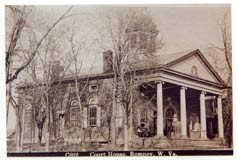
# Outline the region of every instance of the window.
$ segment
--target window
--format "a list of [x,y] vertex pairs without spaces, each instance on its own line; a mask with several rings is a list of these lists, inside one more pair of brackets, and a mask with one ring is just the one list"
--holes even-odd
[[147,113],[145,109],[142,109],[140,115],[140,124],[143,128],[144,127],[146,122],[147,122]]
[[96,117],[97,113],[97,108],[95,107],[90,107],[89,110],[89,125],[92,127],[96,126],[97,122],[96,124],[97,119],[97,115]]
[[76,100],[74,100],[71,102],[70,109],[70,125],[73,127],[79,127],[79,121],[80,113],[80,109],[78,104]]
[[93,84],[89,85],[89,92],[94,92],[98,91],[98,84]]
[[88,104],[89,104],[88,111],[88,119],[86,121],[88,120],[88,123],[89,127],[100,127],[100,115],[101,109],[98,105],[99,101],[98,103],[98,97],[93,97],[89,99]]
[[193,76],[198,76],[198,71],[196,66],[192,66],[191,73]]
[[77,120],[78,118],[79,112],[79,108],[77,107],[71,107],[70,112],[70,120]]

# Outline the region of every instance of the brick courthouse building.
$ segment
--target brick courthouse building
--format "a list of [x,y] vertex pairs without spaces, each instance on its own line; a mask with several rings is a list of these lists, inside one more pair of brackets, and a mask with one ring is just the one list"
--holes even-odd
[[[224,137],[222,103],[222,99],[225,87],[225,83],[198,49],[191,51],[159,55],[157,59],[147,65],[139,64],[135,69],[140,80],[133,93],[134,99],[132,106],[132,120],[129,122],[132,127],[130,131],[131,140],[130,145],[134,148],[158,148],[175,149],[188,147],[199,148],[214,148],[225,147],[223,143]],[[50,123],[53,131],[50,136],[54,140],[63,136],[64,144],[80,144],[82,135],[81,132],[82,125],[84,129],[85,142],[101,145],[105,145],[111,141],[111,126],[116,126],[116,144],[123,144],[123,107],[118,103],[113,107],[112,99],[113,93],[113,79],[114,75],[111,63],[113,56],[112,51],[107,51],[103,53],[103,73],[81,76],[77,78],[81,87],[85,86],[81,99],[82,109],[79,107],[75,91],[75,79],[72,77],[59,78],[55,84],[58,88],[52,102],[54,107],[50,114]],[[38,129],[36,123],[36,118],[35,109],[40,107],[42,100],[39,96],[32,96],[32,91],[28,93],[24,92],[21,100],[25,105],[22,118],[23,127],[22,144],[34,144],[38,142]],[[29,85],[24,85],[18,88],[20,92],[33,90]],[[44,123],[42,139],[42,143],[45,143],[45,134],[47,123]],[[112,112],[117,113],[115,114],[116,124],[112,123]],[[83,111],[83,120],[79,117]],[[56,76],[60,76],[60,72],[56,72]],[[55,68],[60,68],[57,63]],[[144,58],[141,62],[146,62]],[[117,108],[113,111],[112,108]]]
[[[154,139],[151,141],[162,141],[162,143],[157,143],[163,146],[168,145],[170,140],[185,141],[183,145],[192,144],[219,146],[224,137],[222,107],[222,96],[225,85],[223,81],[214,70],[198,49],[194,51],[163,55],[159,60],[164,63],[157,67],[140,69],[137,71],[143,73],[143,80],[133,93],[137,100],[133,104],[134,113],[133,114],[133,121],[132,142],[138,146],[142,139],[137,133],[139,127],[145,128],[148,134],[146,139]],[[85,128],[85,138],[86,142],[110,142],[110,135],[112,108],[112,92],[113,72],[109,71],[105,61],[104,73],[87,76],[81,76],[77,79],[84,82],[88,79],[88,84],[82,96],[83,115],[83,122],[80,121],[80,109],[77,103],[76,95],[74,91],[75,81],[73,78],[64,78],[61,83],[61,87],[58,91],[59,97],[55,111],[55,116],[57,137],[63,134],[64,140],[69,143],[80,143],[80,124]],[[34,119],[34,104],[32,104],[32,98],[25,98],[30,99],[23,111],[23,133],[22,137],[23,143],[37,143],[38,139],[38,132]],[[117,143],[123,143],[123,109],[120,105],[116,105],[116,139]],[[108,56],[111,56],[112,52],[104,52],[104,61],[109,60]],[[44,125],[42,142],[44,142],[46,123]],[[20,90],[25,90],[25,86],[22,86]],[[158,137],[164,137],[164,139],[155,139]],[[22,98],[29,97],[24,95]]]

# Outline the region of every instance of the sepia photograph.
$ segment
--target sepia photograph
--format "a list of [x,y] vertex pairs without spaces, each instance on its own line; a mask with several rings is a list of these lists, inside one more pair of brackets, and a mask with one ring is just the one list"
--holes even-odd
[[233,155],[232,68],[231,4],[154,4],[133,5],[5,5],[5,33],[6,125],[7,157],[42,156],[60,156],[67,157],[90,156],[153,156],[200,155]]

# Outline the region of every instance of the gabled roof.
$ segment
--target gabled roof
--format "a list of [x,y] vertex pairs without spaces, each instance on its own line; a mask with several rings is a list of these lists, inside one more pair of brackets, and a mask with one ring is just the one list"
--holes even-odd
[[[161,67],[167,69],[171,71],[175,74],[175,73],[180,74],[180,73],[185,74],[191,78],[200,79],[210,81],[224,85],[225,83],[212,66],[200,51],[201,50],[195,49],[197,50],[191,50],[173,53],[161,54],[155,57],[146,57],[146,56],[139,60],[132,63],[132,70],[138,70],[136,71],[143,70],[147,70]],[[196,77],[186,72],[186,73],[175,69],[178,63],[181,63],[185,61],[187,62],[188,61],[195,57],[195,55],[202,64],[203,70],[205,67],[205,71],[209,73],[208,74],[209,78],[204,76]],[[190,64],[184,64],[187,65],[183,68],[191,68]],[[213,77],[211,81],[210,77]],[[199,73],[203,74],[202,72]]]
[[174,53],[160,54],[159,56],[159,60],[160,64],[165,65],[178,59],[194,51],[195,50],[188,50],[186,51],[178,52]]
[[[167,56],[171,60],[166,60],[166,64],[165,62],[164,67],[168,67],[167,68],[174,65],[191,57],[195,55],[197,55],[202,61],[206,66],[212,74],[218,81],[219,83],[224,84],[225,84],[225,83],[215,70],[212,66],[200,51],[201,50],[195,49],[197,50],[194,50],[185,54],[185,53],[182,52],[174,54],[173,56]],[[164,60],[166,59],[164,58],[163,58]],[[165,55],[164,57],[166,57]]]

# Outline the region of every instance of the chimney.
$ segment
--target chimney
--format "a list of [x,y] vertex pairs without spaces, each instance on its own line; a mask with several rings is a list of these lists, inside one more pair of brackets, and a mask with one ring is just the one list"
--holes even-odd
[[56,60],[52,66],[52,78],[53,82],[54,80],[58,80],[60,77],[61,72],[63,71],[64,67],[60,65],[60,61],[57,60],[57,62]]
[[113,52],[110,50],[106,50],[108,51],[103,52],[103,71],[104,73],[108,73],[113,72]]

